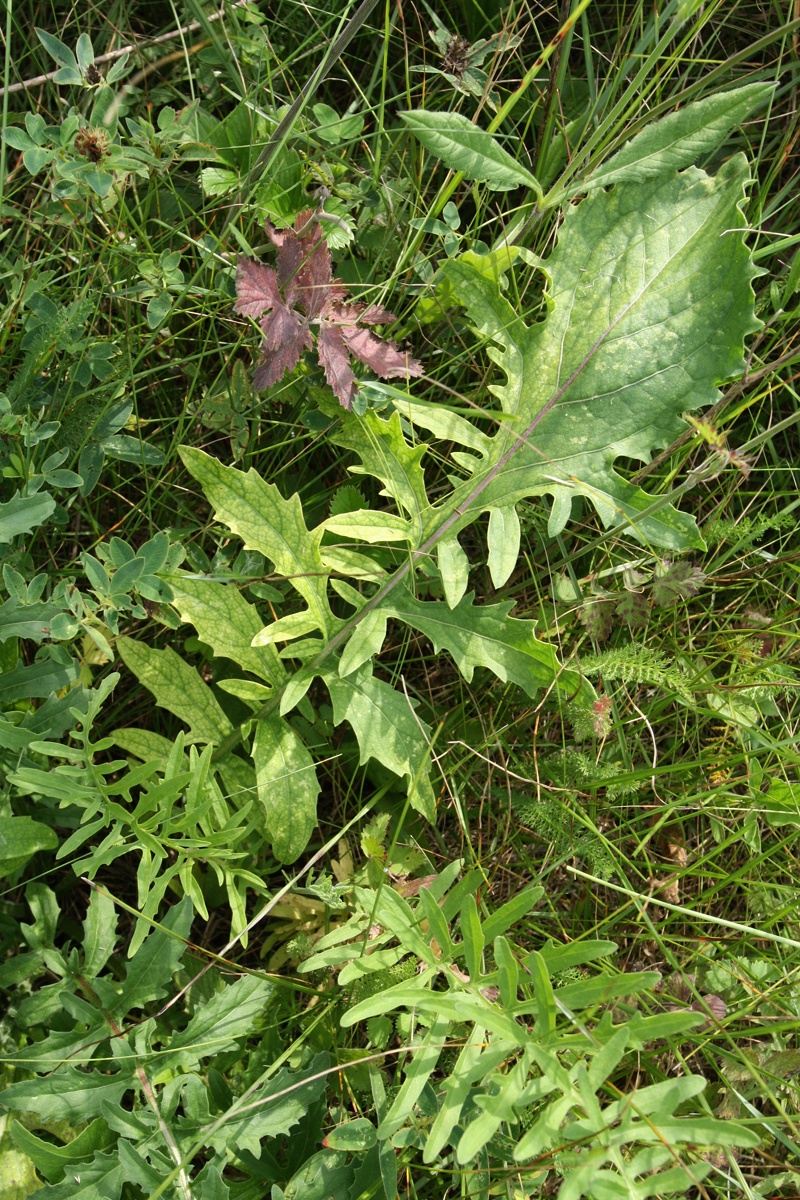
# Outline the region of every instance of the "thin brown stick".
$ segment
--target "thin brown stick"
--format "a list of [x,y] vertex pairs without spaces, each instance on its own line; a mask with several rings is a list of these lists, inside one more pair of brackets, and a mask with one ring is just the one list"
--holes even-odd
[[[174,39],[188,33],[194,32],[202,27],[201,22],[195,21],[158,36],[131,43],[103,54],[95,56],[94,65],[112,62],[128,53],[140,53],[143,47],[155,46]],[[55,68],[53,71],[22,81],[10,85],[6,88],[0,87],[0,96],[26,90],[51,81],[60,68]],[[234,3],[220,9],[206,18],[209,23],[222,19],[231,9],[244,6],[248,0],[235,0]]]

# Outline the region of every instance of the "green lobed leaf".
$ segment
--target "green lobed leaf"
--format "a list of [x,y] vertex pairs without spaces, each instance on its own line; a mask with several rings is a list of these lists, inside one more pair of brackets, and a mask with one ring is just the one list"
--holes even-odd
[[103,1118],[97,1118],[70,1141],[62,1145],[47,1141],[37,1136],[15,1120],[11,1122],[11,1135],[15,1143],[31,1160],[39,1173],[51,1184],[62,1179],[68,1166],[93,1158],[96,1152],[108,1149],[116,1140]]
[[230,1147],[260,1156],[262,1140],[288,1134],[306,1114],[313,1103],[323,1094],[326,1084],[325,1072],[330,1064],[329,1055],[322,1053],[317,1055],[308,1066],[297,1072],[282,1069],[269,1080],[252,1090],[244,1103],[234,1105],[221,1128],[210,1135],[209,1144],[220,1152],[227,1152]]
[[[489,462],[456,488],[446,507],[464,514],[457,529],[473,520],[478,510],[510,506],[526,495],[548,493],[554,498],[549,531],[555,536],[568,520],[573,497],[586,495],[607,527],[626,522],[636,537],[679,549],[702,544],[693,519],[666,505],[643,517],[654,499],[613,471],[614,458],[622,455],[647,463],[653,450],[667,445],[686,427],[680,413],[718,400],[717,382],[743,370],[743,337],[760,326],[753,315],[752,266],[741,236],[745,221],[740,209],[748,176],[744,156],[736,155],[713,178],[695,169],[589,195],[581,204],[566,209],[557,247],[546,262],[550,311],[545,322],[527,328],[493,285],[467,265],[454,259],[443,268],[478,330],[495,344],[488,353],[506,374],[506,384],[492,388],[506,413],[520,419],[514,432],[501,427],[493,437]],[[531,428],[538,412],[556,396],[557,402],[541,423]],[[424,425],[426,415],[415,413],[413,418]]]
[[302,739],[287,721],[277,715],[258,720],[252,751],[259,800],[264,811],[267,835],[271,840],[273,852],[280,862],[294,862],[305,848],[316,824],[316,803],[320,788],[313,760]]
[[[411,447],[403,434],[399,415],[395,411],[385,420],[372,410],[367,410],[361,418],[344,419],[332,438],[335,444],[354,450],[364,457],[362,452],[366,444],[370,466],[350,466],[351,473],[358,474],[370,473],[380,479],[384,486],[382,494],[392,498],[411,523],[413,532],[412,543],[418,544],[430,506],[426,492],[421,460],[427,448],[424,444]],[[356,519],[364,514],[364,509],[352,515]]]
[[454,609],[463,598],[468,585],[469,567],[469,560],[455,533],[439,538],[437,545],[437,562],[447,603],[450,609]]
[[490,508],[487,540],[488,550],[488,565],[493,584],[498,589],[504,586],[510,577],[516,565],[519,555],[521,533],[519,519],[513,505],[506,508]]
[[140,1008],[164,995],[171,982],[186,949],[186,941],[191,927],[193,912],[191,901],[185,895],[147,935],[137,952],[128,962],[125,977],[113,1002],[113,1014],[123,1017],[133,1008]]
[[147,689],[152,692],[158,705],[173,713],[188,724],[193,739],[218,744],[232,731],[232,727],[210,688],[200,677],[197,671],[187,663],[172,649],[157,650],[127,637],[119,637],[115,643],[124,663]]
[[252,647],[253,638],[263,629],[263,622],[254,606],[244,599],[236,585],[184,576],[169,579],[175,597],[174,604],[183,619],[193,624],[200,638],[213,649],[215,656],[229,658],[246,670],[277,687],[286,678],[286,670],[275,649],[267,646]]
[[320,556],[321,527],[310,533],[305,524],[300,497],[296,494],[286,501],[274,485],[268,484],[252,469],[246,473],[224,465],[199,450],[183,447],[180,452],[186,467],[203,488],[217,519],[223,522],[242,539],[246,548],[257,550],[272,561],[277,571],[288,579],[306,601],[319,629],[328,635],[336,625],[327,599],[327,574]]
[[430,639],[437,654],[444,648],[451,654],[465,679],[471,681],[476,667],[488,667],[500,680],[516,683],[530,696],[551,685],[558,675],[560,685],[572,695],[587,687],[576,672],[563,671],[559,677],[559,665],[554,649],[534,637],[535,622],[509,617],[512,602],[475,607],[473,594],[466,595],[452,610],[444,601],[419,601],[403,586],[396,588],[376,612],[394,617],[416,629]]
[[192,1017],[183,1031],[173,1036],[168,1045],[159,1055],[157,1063],[159,1073],[179,1069],[188,1072],[198,1066],[201,1060],[237,1047],[239,1039],[250,1033],[255,1020],[263,1010],[274,990],[274,984],[249,974],[235,980],[216,993]]
[[412,1059],[405,1067],[405,1079],[390,1108],[381,1122],[377,1135],[381,1140],[391,1137],[409,1118],[422,1091],[436,1067],[445,1045],[449,1022],[446,1018],[437,1017],[433,1020],[427,1033],[416,1050]]
[[387,684],[373,676],[369,665],[365,664],[345,679],[330,672],[324,672],[323,676],[332,700],[335,725],[347,720],[355,732],[359,744],[361,764],[373,757],[398,776],[407,778],[409,800],[412,806],[430,821],[434,818],[435,800],[428,772],[430,752],[430,730],[415,714],[411,701]]
[[540,194],[541,190],[533,174],[521,165],[486,131],[477,126],[459,113],[418,110],[398,114],[417,139],[451,170],[463,173],[468,179],[486,183],[492,190],[503,191],[522,186],[530,187]]
[[132,1078],[126,1073],[111,1076],[99,1070],[83,1071],[68,1065],[53,1074],[13,1084],[2,1092],[2,1102],[5,1108],[14,1111],[33,1111],[46,1120],[65,1120],[75,1125],[103,1116],[103,1104],[118,1106],[124,1094],[132,1085]]
[[377,1134],[375,1126],[368,1118],[358,1118],[344,1122],[337,1126],[326,1135],[323,1143],[327,1148],[354,1153],[363,1152],[370,1149],[377,1144]]
[[99,974],[113,952],[116,939],[116,913],[114,903],[106,893],[101,891],[93,891],[90,897],[86,917],[83,923],[84,937],[83,941],[84,953],[83,975],[90,980]]

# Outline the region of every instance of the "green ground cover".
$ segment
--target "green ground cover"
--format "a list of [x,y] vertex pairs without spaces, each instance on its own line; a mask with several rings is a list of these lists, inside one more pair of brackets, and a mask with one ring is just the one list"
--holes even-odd
[[0,559],[0,1198],[362,1200],[372,1197],[794,1197],[800,1181],[800,958],[797,607],[798,122],[799,6],[739,0],[478,4],[155,3],[5,6],[2,171],[0,175]]

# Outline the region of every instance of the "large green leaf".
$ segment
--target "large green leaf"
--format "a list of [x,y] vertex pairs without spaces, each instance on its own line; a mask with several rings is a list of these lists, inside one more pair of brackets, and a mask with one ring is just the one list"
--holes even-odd
[[2,1102],[4,1107],[13,1111],[31,1111],[48,1120],[65,1120],[78,1124],[102,1116],[103,1104],[118,1106],[124,1094],[131,1086],[131,1079],[127,1073],[109,1075],[99,1070],[83,1071],[68,1065],[51,1075],[13,1084],[2,1092]]
[[203,1059],[236,1047],[238,1039],[247,1035],[274,990],[274,984],[251,975],[235,980],[213,995],[210,1000],[195,1013],[183,1031],[174,1035],[166,1049],[158,1057],[158,1069],[160,1073],[180,1069],[187,1072],[193,1070]]
[[211,690],[200,677],[197,671],[171,649],[155,650],[142,643],[126,637],[119,637],[116,644],[123,661],[145,687],[153,693],[158,704],[189,724],[192,739],[218,744],[232,731],[232,727]]
[[294,862],[306,847],[316,822],[316,802],[320,789],[312,757],[299,735],[282,717],[272,716],[258,720],[252,751],[259,799],[264,810],[268,835],[271,840],[274,854],[282,862]]
[[[458,457],[468,475],[427,519],[421,545],[426,548],[472,522],[482,510],[508,509],[524,497],[549,493],[553,498],[549,532],[555,536],[568,522],[573,498],[585,495],[607,527],[620,526],[638,538],[679,551],[703,544],[693,518],[647,494],[613,470],[618,456],[645,462],[686,428],[679,414],[718,400],[717,382],[742,371],[744,337],[760,326],[753,314],[752,265],[740,233],[746,224],[740,209],[749,173],[741,154],[725,164],[714,178],[695,168],[592,194],[578,206],[567,208],[556,249],[542,266],[547,276],[548,319],[528,328],[492,282],[468,264],[453,259],[444,270],[478,331],[490,342],[489,354],[505,374],[505,383],[491,388],[507,418],[492,437],[481,443],[478,455]],[[418,427],[431,428],[430,407],[396,400],[397,408]],[[364,467],[380,474],[365,439],[359,450]]]
[[275,485],[268,484],[252,469],[246,473],[224,465],[199,450],[182,447],[181,455],[187,468],[198,481],[214,508],[215,516],[243,539],[245,547],[259,551],[272,561],[277,571],[288,579],[306,601],[318,627],[324,634],[330,634],[336,625],[327,598],[327,575],[321,560],[319,547],[323,529],[308,532],[298,494],[286,501]]
[[326,1053],[317,1054],[308,1066],[297,1072],[282,1069],[268,1081],[253,1089],[238,1113],[235,1106],[220,1129],[211,1134],[208,1140],[210,1145],[223,1152],[231,1146],[258,1156],[261,1151],[261,1140],[287,1134],[305,1116],[313,1102],[321,1096],[325,1089],[325,1071],[330,1061]]
[[0,607],[0,643],[14,637],[27,638],[40,642],[45,637],[50,637],[50,623],[55,616],[63,611],[63,606],[47,602],[37,602],[26,605],[21,604],[16,597],[11,596]]
[[370,666],[366,664],[344,679],[328,671],[323,675],[333,703],[335,724],[347,720],[356,734],[362,764],[372,757],[396,774],[408,778],[408,794],[411,805],[430,820],[435,814],[435,800],[428,772],[428,762],[430,755],[430,730],[416,715],[409,699],[372,675]]

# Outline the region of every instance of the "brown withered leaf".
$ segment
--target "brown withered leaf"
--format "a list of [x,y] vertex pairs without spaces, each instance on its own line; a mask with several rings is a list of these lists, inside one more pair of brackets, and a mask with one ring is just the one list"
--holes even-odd
[[313,348],[315,331],[317,354],[328,383],[344,408],[351,410],[358,383],[350,363],[352,356],[382,378],[421,376],[424,372],[420,363],[364,326],[386,324],[394,320],[393,314],[383,308],[347,301],[347,287],[333,278],[330,251],[311,209],[297,215],[294,230],[278,230],[267,221],[266,233],[277,249],[275,269],[250,258],[240,257],[237,270],[235,311],[258,320],[264,336],[253,380],[256,391],[270,387],[296,366],[304,350]]

